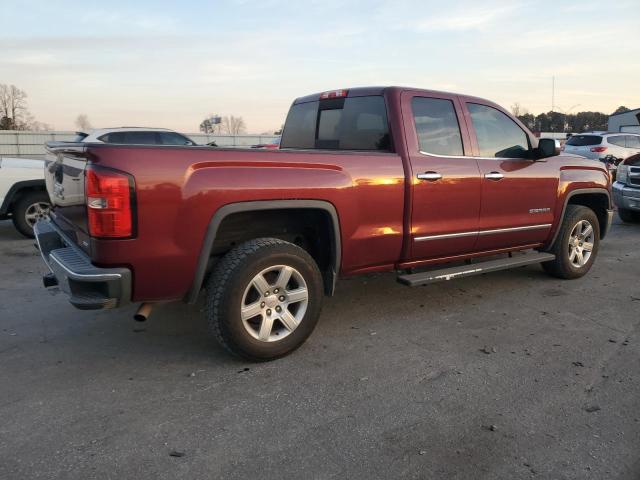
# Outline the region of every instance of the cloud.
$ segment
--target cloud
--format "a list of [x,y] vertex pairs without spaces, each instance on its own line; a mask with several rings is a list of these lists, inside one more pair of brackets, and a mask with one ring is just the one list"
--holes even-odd
[[420,31],[460,31],[486,28],[513,14],[520,6],[516,4],[511,4],[503,6],[497,6],[489,4],[451,12],[447,12],[420,20],[412,22],[413,28]]

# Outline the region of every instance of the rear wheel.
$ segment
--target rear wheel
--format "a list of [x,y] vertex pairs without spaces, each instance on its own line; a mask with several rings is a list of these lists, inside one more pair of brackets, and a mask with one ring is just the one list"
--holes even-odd
[[226,349],[235,354],[251,360],[269,360],[283,356],[299,347],[312,332],[319,318],[323,296],[323,286],[321,274],[313,258],[303,249],[291,243],[276,238],[260,238],[243,243],[226,254],[216,266],[207,284],[207,303],[206,312],[211,332]]
[[599,248],[600,234],[598,219],[594,211],[581,205],[568,205],[557,238],[549,251],[557,257],[552,261],[542,263],[543,268],[546,272],[556,277],[566,279],[573,279],[581,277],[589,271],[595,260]]
[[30,238],[34,237],[33,227],[38,220],[45,218],[49,215],[50,207],[49,198],[47,193],[42,191],[31,191],[21,196],[15,204],[12,210],[12,218],[15,228],[23,235]]
[[640,221],[640,212],[636,212],[631,210],[618,208],[618,214],[620,218],[623,222],[630,223],[636,223]]

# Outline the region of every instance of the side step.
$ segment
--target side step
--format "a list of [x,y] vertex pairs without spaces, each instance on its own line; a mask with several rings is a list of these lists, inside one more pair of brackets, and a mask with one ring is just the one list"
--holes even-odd
[[397,278],[398,282],[411,287],[425,285],[438,282],[477,275],[538,263],[554,260],[556,256],[550,253],[538,252],[534,252],[523,254],[516,254],[512,257],[481,262],[454,267],[410,274],[400,275]]

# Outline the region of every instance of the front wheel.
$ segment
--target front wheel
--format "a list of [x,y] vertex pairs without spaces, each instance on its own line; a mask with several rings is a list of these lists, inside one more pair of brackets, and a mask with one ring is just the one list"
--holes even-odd
[[31,191],[21,196],[15,204],[12,210],[12,218],[15,228],[23,235],[29,238],[34,238],[34,233],[33,228],[36,222],[47,217],[49,213],[50,207],[49,198],[46,192],[42,191]]
[[581,277],[589,271],[595,260],[599,248],[600,236],[599,221],[594,211],[587,207],[579,205],[568,205],[557,237],[549,252],[555,254],[556,258],[549,262],[542,263],[544,270],[555,277],[566,279],[573,279]]
[[207,284],[207,299],[206,314],[211,332],[226,349],[235,354],[251,360],[261,361],[274,359],[290,353],[304,343],[315,327],[319,318],[323,296],[323,284],[320,272],[313,258],[303,249],[291,243],[276,238],[260,238],[243,243],[227,253],[216,266]]

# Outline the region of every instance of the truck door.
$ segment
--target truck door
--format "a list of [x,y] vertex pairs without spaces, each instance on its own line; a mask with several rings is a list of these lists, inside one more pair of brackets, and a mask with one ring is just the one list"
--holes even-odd
[[519,246],[543,242],[547,238],[554,219],[558,185],[558,170],[552,165],[551,161],[533,161],[531,139],[519,125],[506,114],[493,106],[481,104],[474,101],[464,101],[464,108],[481,175],[482,191],[478,241],[475,249],[480,251]]
[[471,155],[471,146],[460,105],[456,96],[451,95],[404,91],[401,98],[402,113],[411,169],[410,253],[412,261],[463,254],[473,251],[477,236],[479,220],[481,183],[477,162]]

